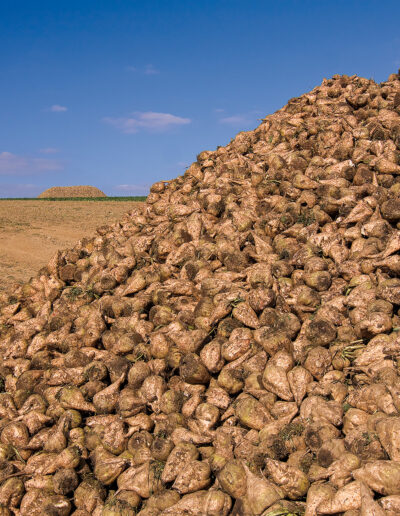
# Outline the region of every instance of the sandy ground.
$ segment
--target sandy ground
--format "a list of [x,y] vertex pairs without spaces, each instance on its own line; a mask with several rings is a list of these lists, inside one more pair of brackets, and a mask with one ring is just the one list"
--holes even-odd
[[134,203],[130,201],[113,202],[55,201],[0,201],[0,290],[7,290],[16,282],[25,282],[47,263],[57,250],[71,247],[81,238],[85,236],[92,236],[97,227],[114,222],[120,219],[123,214],[131,209]]

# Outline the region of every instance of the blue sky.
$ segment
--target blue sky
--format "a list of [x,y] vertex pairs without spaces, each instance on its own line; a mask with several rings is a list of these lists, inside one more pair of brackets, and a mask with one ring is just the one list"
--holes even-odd
[[200,151],[227,144],[238,131],[256,128],[259,119],[282,107],[289,98],[302,94],[334,74],[355,74],[383,81],[400,67],[400,1],[347,0],[263,0],[141,0],[50,0],[1,0],[0,5],[0,196],[35,196],[49,186],[89,184],[99,187],[109,195],[144,195],[153,182],[181,175]]

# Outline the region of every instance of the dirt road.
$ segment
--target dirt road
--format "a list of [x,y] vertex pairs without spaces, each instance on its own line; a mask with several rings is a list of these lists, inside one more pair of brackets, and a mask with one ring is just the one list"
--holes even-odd
[[125,212],[129,211],[135,203],[131,201],[104,201],[100,202],[86,201],[12,201],[6,201],[0,200],[0,290],[10,289],[13,283],[26,281],[45,265],[57,250],[70,247],[84,236],[92,236],[96,228],[119,220]]

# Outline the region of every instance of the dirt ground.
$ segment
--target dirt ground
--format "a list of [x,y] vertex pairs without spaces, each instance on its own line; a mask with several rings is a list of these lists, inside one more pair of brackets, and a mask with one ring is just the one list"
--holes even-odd
[[70,247],[84,236],[92,236],[96,228],[102,225],[118,221],[124,213],[130,210],[135,203],[131,201],[104,201],[100,202],[86,201],[13,201],[6,201],[0,200],[0,290],[7,290],[16,282],[25,282],[47,263],[57,250]]

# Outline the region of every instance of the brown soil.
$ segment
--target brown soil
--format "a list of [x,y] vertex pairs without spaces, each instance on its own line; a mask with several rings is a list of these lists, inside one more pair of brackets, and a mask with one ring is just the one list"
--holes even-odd
[[100,226],[118,221],[125,212],[129,211],[134,203],[129,201],[124,202],[62,201],[40,201],[0,201],[0,291],[9,289],[14,282],[25,282],[46,264],[58,249],[72,246],[78,240],[85,236],[92,236],[95,229]]
[[45,198],[78,197],[107,197],[100,189],[92,186],[82,185],[78,186],[58,187],[52,187],[46,190],[39,195],[38,198]]

